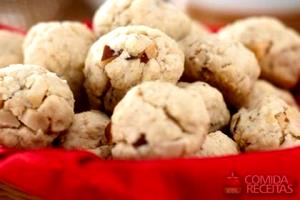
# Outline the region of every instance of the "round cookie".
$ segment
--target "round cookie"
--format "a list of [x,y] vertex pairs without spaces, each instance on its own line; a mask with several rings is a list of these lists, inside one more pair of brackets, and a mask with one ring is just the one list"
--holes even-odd
[[134,25],[143,25],[158,29],[165,33],[171,37],[176,40],[180,40],[186,36],[189,32],[191,28],[191,20],[182,12],[171,4],[160,0],[110,0],[103,3],[103,4],[96,13],[93,20],[93,26],[96,33],[101,36],[111,31],[116,28],[121,26]]
[[248,97],[247,103],[244,106],[248,108],[251,107],[256,107],[256,106],[263,98],[267,96],[274,95],[280,98],[285,101],[288,105],[292,106],[297,107],[297,104],[294,98],[290,92],[289,91],[278,88],[270,83],[264,80],[258,80],[254,85],[253,89],[249,96]]
[[170,83],[157,81],[153,82],[146,82],[131,89],[120,102],[116,107],[112,116],[112,140],[115,145],[112,151],[113,158],[118,159],[138,159],[167,158],[180,157],[194,153],[199,149],[203,142],[208,131],[209,125],[209,116],[201,96],[196,92],[180,88]]
[[195,155],[197,157],[208,157],[219,156],[232,155],[239,154],[239,148],[237,144],[229,137],[220,131],[216,131],[218,132],[211,133],[207,136],[201,148]]
[[11,64],[19,64],[23,63],[22,45],[24,37],[21,34],[12,32],[10,31],[0,30],[0,68],[7,66]]
[[23,45],[24,59],[24,64],[36,64],[47,68],[49,71],[54,72],[60,77],[66,80],[70,86],[77,100],[79,97],[81,88],[84,80],[83,71],[85,59],[89,49],[95,39],[94,34],[84,25],[78,22],[49,22],[47,23],[40,23],[32,27],[29,31],[26,37]]
[[159,30],[150,28],[145,26],[130,26],[126,27],[121,27],[101,37],[91,48],[88,54],[84,70],[85,80],[85,87],[90,100],[91,106],[97,110],[104,100],[104,107],[108,112],[112,112],[113,108],[130,88],[144,81],[157,80],[161,80],[176,83],[182,75],[184,68],[184,56],[177,43]]
[[222,92],[226,101],[230,104],[237,108],[241,107],[245,102],[252,88],[260,73],[260,69],[256,59],[253,53],[244,47],[241,43],[228,40],[220,40],[216,35],[211,35],[195,41],[188,49],[185,49],[186,61],[185,76],[192,80],[198,80],[206,82],[215,87]]
[[228,110],[222,95],[216,88],[212,87],[208,84],[203,82],[198,81],[198,82],[191,83],[187,83],[183,82],[178,83],[178,86],[186,89],[193,90],[201,95],[203,99],[208,112],[210,117],[210,123],[209,132],[213,132],[221,129],[229,123],[230,119],[230,114],[229,110]]
[[233,116],[231,124],[231,131],[234,137],[234,139],[239,145],[242,150],[247,151],[269,150],[281,148],[285,148],[293,146],[299,144],[300,130],[300,114],[297,109],[286,104],[283,100],[276,96],[268,96],[261,100],[260,102],[255,108],[247,109],[242,108],[238,113]]
[[111,120],[104,114],[97,111],[89,111],[75,114],[73,123],[69,129],[65,131],[61,138],[60,142],[61,146],[67,149],[82,149],[90,151],[103,158],[107,158],[110,154],[110,150],[111,148],[109,144],[105,135],[105,130]]
[[253,17],[241,20],[227,26],[220,31],[220,36],[224,38],[231,38],[239,41],[255,53],[262,70],[262,77],[283,88],[292,88],[297,84],[300,74],[300,38],[298,33],[287,27],[275,18],[265,17]]
[[31,65],[11,65],[0,70],[0,144],[6,147],[23,148],[33,148],[49,146],[59,133],[69,128],[73,120],[74,112],[73,113],[74,103],[73,95],[67,83],[59,78],[54,74],[39,66]]

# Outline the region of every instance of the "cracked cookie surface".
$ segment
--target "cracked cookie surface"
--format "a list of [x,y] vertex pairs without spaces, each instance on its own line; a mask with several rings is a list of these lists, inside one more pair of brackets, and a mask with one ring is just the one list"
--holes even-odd
[[192,80],[198,80],[206,82],[215,87],[222,93],[227,103],[228,103],[237,108],[241,107],[244,103],[260,73],[260,69],[257,61],[253,53],[246,48],[241,43],[229,40],[220,40],[216,35],[211,35],[198,40],[193,43],[189,49],[185,49],[186,60],[185,71],[185,76]]
[[88,111],[76,114],[75,114],[73,123],[64,133],[61,138],[61,146],[67,149],[83,149],[94,153],[99,156],[103,158],[110,156],[110,151],[111,147],[108,140],[107,140],[105,131],[110,121],[109,117],[104,114],[97,111]]
[[22,48],[23,38],[24,38],[21,34],[15,33],[10,31],[0,30],[0,68],[3,67],[7,66],[11,64],[19,64],[23,63],[23,57]]
[[82,86],[84,77],[83,74],[84,63],[89,49],[95,39],[94,34],[83,24],[76,22],[49,22],[47,23],[40,23],[32,27],[29,31],[26,37],[23,45],[24,59],[24,64],[34,64],[42,66],[48,69],[49,71],[54,72],[60,77],[66,80],[71,88],[77,100],[80,95],[80,90]]
[[220,31],[220,36],[224,38],[229,38],[240,41],[247,47],[255,53],[262,70],[262,76],[278,86],[285,88],[289,88],[293,87],[297,84],[300,74],[300,35],[293,30],[287,27],[275,18],[265,17],[253,17],[241,20],[229,25]]
[[93,20],[93,26],[97,34],[101,36],[111,31],[116,28],[121,26],[134,25],[143,25],[158,29],[164,32],[175,40],[179,40],[183,38],[187,35],[191,28],[191,21],[185,14],[169,3],[165,2],[161,0],[109,0],[104,3],[99,9],[96,13]]
[[202,82],[198,81],[198,82],[191,83],[187,83],[183,82],[178,83],[178,86],[187,89],[192,90],[199,93],[202,97],[210,117],[210,123],[209,132],[213,132],[219,130],[228,124],[230,120],[230,114],[225,103],[222,93],[220,92],[215,88],[204,82]]
[[85,87],[92,107],[98,109],[104,100],[104,108],[111,113],[114,107],[127,91],[132,87],[144,81],[161,80],[176,83],[182,74],[184,69],[184,55],[175,41],[160,31],[158,30],[143,26],[130,26],[118,28],[99,39],[91,48],[88,54],[84,70],[85,80]]
[[170,83],[156,81],[154,82],[146,82],[131,89],[120,102],[116,107],[112,116],[112,139],[115,145],[112,151],[113,158],[120,159],[140,159],[163,158],[181,157],[195,152],[200,148],[208,131],[209,125],[209,116],[201,96],[196,92],[180,88]]
[[71,124],[74,114],[74,102],[73,95],[67,83],[59,78],[54,74],[39,66],[31,65],[9,65],[11,66],[0,69],[0,135],[0,144],[7,147],[24,148],[33,148],[49,146],[54,139],[58,136],[59,132],[66,130]]
[[233,116],[231,124],[231,131],[234,137],[234,139],[244,151],[270,150],[274,149],[291,147],[299,144],[300,134],[300,114],[297,109],[286,104],[283,100],[278,97],[274,96],[268,96],[261,100],[260,102],[255,108],[247,109],[242,108],[238,113]]
[[200,157],[210,157],[219,156],[232,155],[239,154],[239,148],[235,141],[234,141],[229,137],[220,131],[215,131],[217,132],[209,133],[204,142],[201,148],[195,155],[195,156]]

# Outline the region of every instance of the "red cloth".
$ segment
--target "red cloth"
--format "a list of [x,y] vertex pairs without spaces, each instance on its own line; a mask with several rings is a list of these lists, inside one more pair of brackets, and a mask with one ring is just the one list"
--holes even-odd
[[[57,150],[53,149],[45,150],[23,151],[18,152],[5,150],[0,153],[0,180],[21,189],[26,193],[34,195],[43,199],[139,199],[160,200],[171,199],[175,200],[184,199],[255,199],[259,197],[259,199],[300,199],[299,190],[297,181],[300,181],[299,164],[300,148],[271,152],[255,153],[226,157],[199,159],[185,159],[142,161],[104,161],[95,156],[85,152]],[[293,184],[295,192],[291,194],[247,194],[245,190],[244,176],[253,175],[276,175],[287,176],[289,183]],[[225,194],[223,190],[231,185],[227,177],[233,172],[238,175],[241,180],[242,190],[241,194]]]

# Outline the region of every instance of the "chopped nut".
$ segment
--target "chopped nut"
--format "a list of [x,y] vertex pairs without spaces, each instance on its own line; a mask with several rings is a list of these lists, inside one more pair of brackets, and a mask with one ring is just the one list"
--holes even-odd
[[18,128],[20,126],[20,122],[18,120],[11,112],[3,110],[0,110],[0,128]]
[[141,62],[147,64],[149,61],[149,59],[146,53],[145,52],[143,53],[139,56]]
[[101,64],[105,64],[104,65],[110,62],[114,59],[120,55],[121,55],[122,51],[117,51],[117,52],[112,49],[107,45],[105,45],[103,51],[102,57],[101,60]]
[[[136,56],[130,56],[125,59],[128,60],[133,60],[140,59],[141,62],[146,64],[148,63],[150,59],[155,58],[157,55],[158,54],[157,49],[155,44],[151,44],[151,45],[147,47],[144,51],[140,53]],[[106,45],[104,48],[103,55],[101,61],[101,63],[106,64],[110,62],[117,57],[122,53],[122,50],[117,52],[116,52]]]
[[21,119],[21,120],[25,125],[31,129],[36,131],[41,130],[45,131],[46,130],[48,129],[49,125],[49,120],[44,116],[40,113],[35,110],[29,109],[24,113],[24,114]]
[[140,59],[141,62],[146,64],[150,61],[149,60],[154,58],[157,57],[158,52],[155,44],[152,44],[148,46],[144,51],[144,52],[141,53],[136,56],[131,56],[128,58],[125,59],[128,60]]
[[31,87],[31,89],[27,91],[26,92],[26,97],[31,104],[32,108],[38,108],[41,104],[47,92],[48,88],[47,83],[43,80],[40,78],[36,80]]
[[23,100],[25,99],[21,96],[23,95],[19,95],[12,98],[11,98],[5,101],[4,104],[4,109],[6,110],[10,110],[11,113],[16,116],[21,116],[25,110],[26,109],[25,104],[28,102]]
[[147,55],[148,59],[151,59],[156,58],[158,53],[156,45],[154,43],[152,44],[145,49],[145,54]]
[[73,109],[64,98],[58,96],[52,95],[46,98],[38,109],[38,112],[43,114],[43,116],[47,117],[51,123],[51,131],[55,133],[63,131],[67,129],[71,124],[73,120],[74,115],[73,114]]
[[125,59],[128,60],[133,60],[140,59],[141,62],[147,64],[149,60],[149,59],[146,53],[144,52],[141,53],[136,56],[131,56]]
[[102,61],[106,61],[104,60],[111,59],[113,56],[114,58],[114,52],[115,54],[114,50],[112,50],[109,46],[105,45],[104,47],[103,54],[101,60]]
[[141,134],[140,138],[138,138],[138,140],[132,145],[135,147],[137,147],[148,144],[148,143],[145,137],[145,134]]

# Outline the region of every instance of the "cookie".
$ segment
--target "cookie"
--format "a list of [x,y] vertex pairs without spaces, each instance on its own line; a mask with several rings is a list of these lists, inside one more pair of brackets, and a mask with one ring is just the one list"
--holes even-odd
[[264,80],[257,80],[255,84],[252,91],[248,97],[247,103],[244,106],[248,108],[251,107],[255,107],[263,98],[267,96],[274,95],[280,98],[285,101],[288,105],[292,106],[297,107],[297,104],[294,98],[290,92],[286,90],[281,89]]
[[93,25],[94,29],[98,36],[101,36],[111,31],[116,28],[121,26],[134,25],[143,25],[158,29],[165,33],[171,37],[176,40],[180,40],[184,38],[189,32],[191,27],[191,20],[182,12],[171,4],[160,0],[110,0],[103,3],[103,4],[96,13],[93,20]]
[[11,64],[19,64],[23,63],[23,57],[22,48],[23,38],[24,38],[21,34],[15,33],[10,31],[0,30],[0,68],[7,66]]
[[222,30],[221,29],[220,35],[224,38],[231,38],[239,41],[255,53],[261,67],[262,73],[262,77],[283,88],[292,88],[297,84],[300,74],[300,38],[298,33],[287,27],[275,18],[267,17],[253,17],[241,20],[229,25]]
[[140,159],[163,158],[169,158],[180,157],[194,153],[199,149],[203,142],[208,131],[209,125],[209,116],[201,96],[197,92],[180,88],[170,83],[157,81],[152,82],[150,81],[134,87],[129,91],[116,107],[112,116],[112,140],[115,145],[112,150],[112,156],[116,159]]
[[165,34],[158,30],[143,26],[130,26],[118,28],[99,39],[91,48],[87,57],[84,70],[85,80],[85,87],[90,100],[91,105],[94,109],[98,109],[105,101],[105,108],[108,112],[112,112],[113,108],[130,88],[144,81],[159,80],[167,81],[172,83],[176,83],[182,75],[184,68],[184,57],[183,53],[176,42]]
[[104,114],[97,111],[88,111],[76,114],[75,114],[73,123],[70,128],[66,130],[60,141],[61,146],[67,149],[78,149],[87,150],[94,153],[100,157],[105,158],[109,156],[111,148],[107,139],[105,135],[105,130],[111,120]]
[[195,22],[192,22],[191,28],[189,32],[182,40],[178,41],[179,44],[183,51],[184,51],[184,53],[186,48],[187,50],[198,40],[211,34],[207,27],[206,27],[202,24],[198,22],[194,21]]
[[237,144],[229,137],[220,131],[210,133],[206,138],[201,148],[194,156],[199,157],[212,157],[217,156],[234,155],[239,154],[239,148]]
[[216,35],[211,35],[195,41],[188,49],[185,49],[186,61],[185,76],[194,81],[198,80],[206,82],[215,87],[223,94],[227,103],[237,108],[241,107],[245,102],[252,88],[260,73],[260,69],[257,61],[253,53],[244,47],[241,43],[229,40],[220,40]]
[[32,65],[10,65],[9,67],[1,68],[0,71],[0,126],[0,144],[6,147],[23,148],[33,148],[49,146],[59,133],[69,128],[73,120],[74,112],[74,100],[73,95],[67,83],[56,76],[55,74],[48,71],[43,67]]
[[289,105],[277,96],[267,96],[254,108],[247,109],[243,108],[236,114],[233,116],[231,124],[231,131],[234,137],[234,139],[239,145],[242,150],[246,151],[273,150],[275,149],[291,147],[299,144],[300,130],[300,115],[299,111],[295,108]]
[[84,64],[87,53],[95,38],[93,33],[83,24],[76,22],[49,22],[47,23],[40,23],[32,27],[29,31],[26,37],[23,45],[24,57],[24,63],[29,64],[36,64],[42,66],[55,73],[60,77],[66,80],[70,86],[77,100],[78,99],[84,78],[83,73]]
[[230,119],[230,115],[229,110],[228,110],[223,97],[221,93],[215,88],[206,83],[198,81],[198,82],[191,83],[187,83],[183,82],[178,83],[178,86],[186,89],[193,90],[201,95],[203,99],[209,115],[210,117],[210,123],[209,132],[213,132],[221,129],[229,123]]

